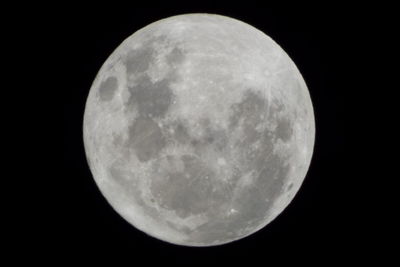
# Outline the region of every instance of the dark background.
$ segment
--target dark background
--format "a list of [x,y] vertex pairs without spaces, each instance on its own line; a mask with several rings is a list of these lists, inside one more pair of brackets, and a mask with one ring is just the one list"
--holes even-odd
[[[61,53],[61,72],[54,78],[62,80],[57,91],[61,94],[63,113],[62,129],[63,145],[62,177],[53,177],[63,182],[56,184],[59,201],[48,205],[48,209],[60,211],[57,218],[53,217],[48,222],[51,238],[50,247],[65,259],[77,259],[84,256],[94,259],[113,258],[142,266],[141,260],[150,263],[244,263],[249,266],[254,262],[264,263],[279,262],[283,264],[290,261],[318,262],[320,258],[324,262],[341,261],[349,257],[354,258],[369,242],[362,234],[363,225],[355,224],[353,218],[357,217],[358,206],[350,200],[352,195],[350,187],[357,178],[348,165],[348,158],[351,157],[348,125],[349,111],[355,104],[349,100],[358,90],[349,77],[356,75],[353,70],[357,61],[357,52],[361,49],[356,40],[362,33],[359,26],[365,22],[358,14],[363,12],[362,6],[354,9],[347,6],[297,5],[289,4],[276,7],[266,4],[242,4],[236,7],[230,5],[179,5],[154,3],[151,7],[137,7],[133,4],[122,7],[108,5],[92,6],[86,9],[78,5],[54,7],[54,20],[46,22],[49,30],[57,36],[54,44]],[[279,44],[293,60],[302,74],[308,86],[314,107],[316,124],[316,140],[312,162],[303,185],[291,204],[268,226],[254,234],[241,240],[221,246],[202,248],[195,248],[173,245],[153,238],[135,229],[115,212],[100,193],[92,177],[86,161],[82,137],[82,124],[85,102],[92,82],[101,66],[115,48],[127,37],[148,24],[163,18],[179,14],[204,12],[229,16],[243,21],[263,31]],[[54,21],[58,24],[53,29],[50,24]]]

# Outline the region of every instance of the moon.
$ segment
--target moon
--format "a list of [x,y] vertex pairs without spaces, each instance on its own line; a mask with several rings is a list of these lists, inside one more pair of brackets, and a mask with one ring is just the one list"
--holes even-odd
[[285,209],[298,191],[306,175],[312,157],[315,135],[314,113],[308,89],[297,67],[281,47],[260,30],[233,18],[210,14],[185,14],[159,20],[139,30],[122,42],[103,64],[93,83],[88,96],[84,113],[83,136],[86,155],[91,172],[99,189],[113,209],[134,227],[153,237],[170,243],[187,246],[215,246],[241,239],[265,227]]

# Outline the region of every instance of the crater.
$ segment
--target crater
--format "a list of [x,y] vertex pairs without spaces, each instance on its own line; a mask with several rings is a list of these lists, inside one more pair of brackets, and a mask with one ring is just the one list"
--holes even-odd
[[141,162],[145,162],[157,156],[160,152],[166,145],[166,140],[162,133],[160,128],[156,122],[150,118],[142,117],[138,117],[134,122],[129,128],[129,136],[127,145],[134,150],[135,154]]
[[287,190],[288,191],[290,191],[293,187],[294,184],[292,182],[288,185]]
[[104,81],[100,84],[99,89],[99,96],[102,102],[103,101],[108,101],[112,100],[115,94],[116,90],[118,86],[118,81],[116,77],[112,76],[110,76]]
[[141,116],[146,117],[164,117],[167,111],[171,104],[173,96],[173,93],[169,86],[169,81],[170,80],[166,79],[153,83],[147,75],[142,75],[138,80],[136,85],[128,87],[130,94],[127,105],[130,106],[137,105],[138,111]]

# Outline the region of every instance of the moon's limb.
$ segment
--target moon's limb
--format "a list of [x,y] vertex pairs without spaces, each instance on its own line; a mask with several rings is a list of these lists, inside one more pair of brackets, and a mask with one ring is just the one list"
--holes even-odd
[[123,42],[105,62],[94,81],[87,100],[84,119],[84,140],[87,157],[95,180],[106,199],[120,215],[137,228],[153,236],[171,243],[193,246],[207,246],[227,243],[244,237],[262,228],[275,218],[289,203],[299,189],[308,169],[312,154],[315,132],[313,108],[306,85],[294,63],[276,43],[262,32],[240,21],[222,16],[205,14],[188,14],[160,20],[138,31]]

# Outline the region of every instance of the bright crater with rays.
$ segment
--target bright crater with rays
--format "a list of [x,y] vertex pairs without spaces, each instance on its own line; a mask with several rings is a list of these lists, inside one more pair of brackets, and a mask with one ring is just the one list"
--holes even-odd
[[313,108],[306,84],[292,60],[271,38],[248,24],[224,16],[205,14],[186,14],[161,20],[147,26],[126,39],[104,63],[94,81],[87,100],[83,125],[85,150],[91,171],[100,190],[112,207],[126,220],[136,228],[156,238],[176,244],[192,246],[209,246],[223,244],[248,236],[265,226],[284,210],[299,189],[306,174],[312,157],[315,133]]

